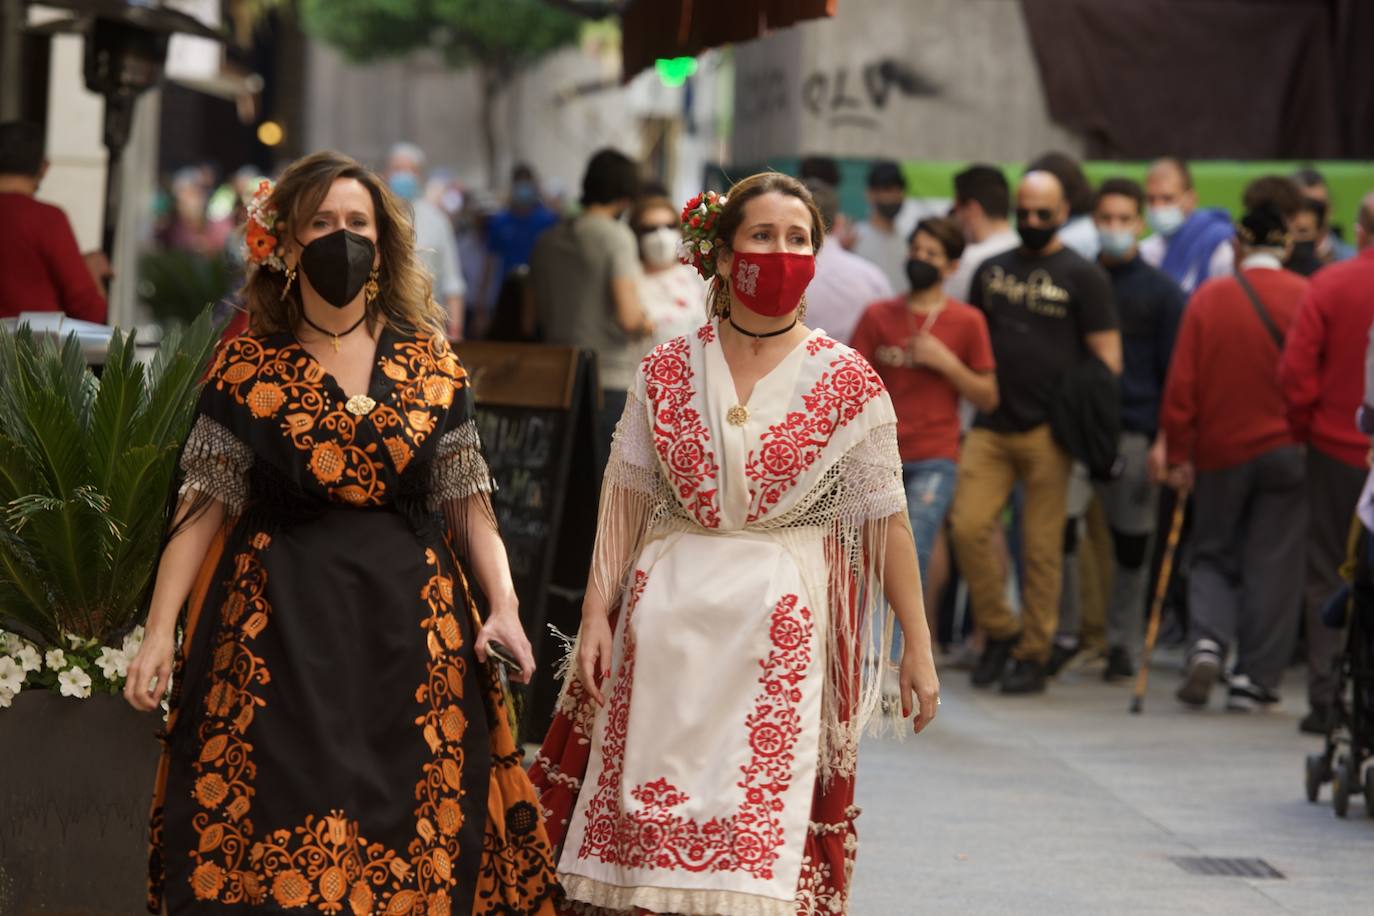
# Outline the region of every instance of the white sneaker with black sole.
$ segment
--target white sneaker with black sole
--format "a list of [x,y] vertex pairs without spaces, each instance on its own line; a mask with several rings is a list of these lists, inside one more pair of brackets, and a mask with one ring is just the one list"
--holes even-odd
[[1236,674],[1231,677],[1226,707],[1228,711],[1237,712],[1271,711],[1278,708],[1281,699],[1277,693],[1253,682],[1246,675]]
[[1204,639],[1198,641],[1190,651],[1183,680],[1176,692],[1177,699],[1185,705],[1195,708],[1206,707],[1213,686],[1217,683],[1222,664],[1221,647],[1213,641]]

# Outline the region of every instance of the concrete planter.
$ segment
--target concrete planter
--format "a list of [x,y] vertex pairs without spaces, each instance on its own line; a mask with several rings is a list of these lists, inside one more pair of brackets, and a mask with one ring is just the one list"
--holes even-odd
[[160,746],[153,735],[161,726],[160,715],[135,713],[121,697],[99,696],[77,701],[45,690],[31,689],[18,695],[10,708],[0,712],[0,914],[61,914],[65,916],[132,916],[145,911],[148,812]]

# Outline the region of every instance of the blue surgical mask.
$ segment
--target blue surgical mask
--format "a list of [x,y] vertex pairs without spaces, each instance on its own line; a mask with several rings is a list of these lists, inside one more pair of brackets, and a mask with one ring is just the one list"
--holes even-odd
[[414,201],[419,194],[419,182],[417,177],[414,173],[405,171],[392,172],[388,177],[389,186],[394,193],[408,201]]
[[1115,259],[1123,259],[1132,249],[1136,243],[1136,235],[1134,231],[1127,229],[1104,229],[1100,227],[1097,229],[1102,254]]
[[518,207],[531,207],[538,202],[538,191],[533,183],[526,181],[517,181],[512,187],[512,202]]
[[1168,206],[1153,207],[1148,210],[1147,220],[1152,230],[1167,238],[1173,235],[1183,224],[1187,219],[1181,207],[1174,205]]

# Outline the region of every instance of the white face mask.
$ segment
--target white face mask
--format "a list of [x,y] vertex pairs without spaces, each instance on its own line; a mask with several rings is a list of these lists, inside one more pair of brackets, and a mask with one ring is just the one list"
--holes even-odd
[[677,262],[677,252],[681,239],[681,234],[678,230],[665,226],[654,230],[641,237],[640,244],[643,257],[647,265],[657,268],[663,268]]
[[1147,214],[1147,220],[1152,230],[1166,237],[1172,236],[1182,225],[1185,221],[1186,217],[1181,207],[1175,205],[1150,208]]

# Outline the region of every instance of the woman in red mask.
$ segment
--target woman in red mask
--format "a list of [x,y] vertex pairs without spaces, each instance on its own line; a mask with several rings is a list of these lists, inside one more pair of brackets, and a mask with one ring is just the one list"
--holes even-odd
[[939,689],[923,612],[917,560],[907,517],[893,407],[877,374],[856,352],[804,324],[804,295],[823,236],[822,221],[805,186],[786,176],[767,172],[689,202],[683,213],[683,257],[712,282],[712,317],[700,330],[657,347],[642,363],[618,428],[603,486],[599,529],[576,654],[551,731],[532,770],[554,843],[561,844],[558,873],[568,898],[612,913],[755,914],[846,913],[855,840],[854,776],[860,732],[881,706],[881,680],[895,613],[907,646],[899,664],[901,699],[883,719],[912,716],[918,733],[935,717]]

